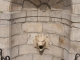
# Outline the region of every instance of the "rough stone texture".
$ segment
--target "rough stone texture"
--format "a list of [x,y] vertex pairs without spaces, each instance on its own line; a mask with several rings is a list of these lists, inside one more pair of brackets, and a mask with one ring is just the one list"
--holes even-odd
[[50,21],[50,17],[38,17],[38,21]]
[[29,33],[28,36],[28,40],[27,44],[34,44],[33,40],[35,39],[35,36],[39,35],[36,33]]
[[[5,1],[1,0],[0,1],[0,11],[9,11],[10,7],[8,6],[10,6],[10,2]],[[4,4],[4,5],[3,6],[3,4]]]
[[75,54],[69,54],[69,60],[74,60],[75,58]]
[[17,24],[12,24],[12,28],[11,26],[12,30],[12,35],[19,34],[20,34],[22,30],[21,29],[21,24],[19,23]]
[[42,55],[34,54],[33,56],[33,60],[52,60],[52,56],[48,55]]
[[26,54],[28,54],[39,53],[35,47],[33,46],[35,45],[22,45],[20,46],[19,47],[19,55]]
[[24,23],[22,26],[23,32],[42,32],[42,23]]
[[9,54],[11,54],[11,58],[15,58],[14,57],[18,56],[18,46],[15,47],[11,49],[11,53]]
[[48,54],[59,57],[59,58],[63,58],[63,49],[59,47],[53,46],[49,46],[49,48],[44,51],[44,54]]
[[26,11],[16,11],[18,12],[13,12],[11,15],[11,19],[17,18],[26,17],[27,13],[26,15]]
[[22,23],[26,22],[26,18],[20,18],[19,19],[15,19],[14,18],[13,23]]
[[10,26],[8,25],[0,25],[0,37],[9,37],[10,36],[10,32],[9,34],[10,30]]
[[74,4],[73,6],[72,4],[73,9],[72,13],[73,11],[73,14],[80,14],[80,6],[79,8],[80,4]]
[[33,22],[38,20],[38,18],[36,17],[28,17],[27,16],[26,21],[33,21]]
[[58,18],[52,18],[51,20],[54,22],[61,22],[62,20]]
[[80,28],[80,23],[73,23],[72,22],[71,27]]
[[38,15],[37,10],[28,10],[27,12],[27,16],[37,16]]
[[80,15],[72,15],[71,17],[71,21],[74,22],[80,22]]
[[16,60],[26,60],[24,59],[28,60],[32,60],[32,54],[27,54],[29,55],[22,55],[17,57]]
[[12,47],[17,45],[26,44],[27,44],[27,34],[22,34],[18,35],[12,36],[11,42],[13,43],[11,43]]
[[[49,37],[51,44],[52,45],[60,46],[59,45],[59,36],[55,34],[50,34]],[[54,41],[55,41],[55,42],[54,43]]]
[[51,11],[51,12],[50,16],[53,17],[61,18],[61,14],[62,16],[61,11]]
[[61,36],[59,37],[60,47],[66,48],[65,49],[69,50],[69,49],[70,43],[69,45],[70,42],[68,41],[70,40],[64,37]]
[[49,17],[50,15],[50,10],[48,10],[44,12],[45,11],[38,10],[38,16],[42,16],[47,17],[45,16]]
[[8,48],[6,49],[10,48],[10,47],[9,43],[10,44],[9,38],[0,38],[0,47],[1,49],[5,49]]
[[43,26],[43,32],[51,33],[55,33],[63,35],[64,33],[64,26],[60,23],[44,23]]
[[71,31],[70,39],[73,41],[80,41],[80,29],[76,28],[72,28]]

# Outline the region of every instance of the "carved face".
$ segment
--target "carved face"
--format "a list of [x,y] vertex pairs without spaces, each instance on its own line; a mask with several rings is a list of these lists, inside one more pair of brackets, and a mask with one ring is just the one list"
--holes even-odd
[[49,46],[49,39],[45,36],[41,34],[41,35],[36,36],[34,41],[36,49],[37,47],[39,51],[42,51]]

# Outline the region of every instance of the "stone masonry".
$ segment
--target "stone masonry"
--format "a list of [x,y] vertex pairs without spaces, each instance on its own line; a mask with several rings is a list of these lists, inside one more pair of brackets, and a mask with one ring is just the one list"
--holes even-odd
[[[75,55],[76,53],[80,53],[80,15],[80,9],[79,4],[80,6],[80,1],[78,0],[49,0],[51,1],[45,0],[40,0],[42,1],[36,0],[29,0],[31,1],[25,0],[0,0],[0,47],[3,51],[3,56],[9,55],[11,59],[12,60],[62,60],[60,59],[69,60],[73,60],[75,59]],[[49,49],[45,49],[42,55],[40,55],[39,51],[34,46],[33,39],[34,41],[35,36],[39,35],[37,34],[42,34],[42,33],[48,36],[50,40],[50,44]],[[48,4],[43,4],[46,3]],[[79,57],[78,60],[80,59]]]

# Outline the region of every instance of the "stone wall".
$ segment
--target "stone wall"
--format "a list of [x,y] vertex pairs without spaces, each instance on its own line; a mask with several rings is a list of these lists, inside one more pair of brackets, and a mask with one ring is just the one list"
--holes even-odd
[[[62,60],[60,59],[69,60],[74,60],[75,56],[76,53],[80,53],[80,45],[79,41],[80,37],[79,30],[80,26],[80,20],[79,11],[80,13],[79,3],[80,1],[78,0],[66,0],[59,3],[56,2],[59,1],[60,0],[51,0],[49,3],[51,9],[46,9],[47,7],[43,5],[42,6],[38,8],[33,5],[30,1],[18,0],[0,0],[0,48],[4,49],[3,50],[3,56],[9,55],[11,58],[11,60],[26,60],[24,59],[31,60]],[[43,54],[44,55],[40,55],[37,49],[35,48],[34,47],[33,41],[35,36],[42,33],[48,36],[50,40],[51,44],[48,51],[47,49],[46,49]],[[39,4],[38,0],[31,0],[32,2],[36,1],[37,7],[40,3]],[[47,10],[44,12],[43,13],[43,8]],[[54,6],[54,8],[52,4],[55,4]],[[56,4],[54,3],[58,3]],[[72,15],[71,13],[72,11]],[[44,3],[44,0],[43,1]]]

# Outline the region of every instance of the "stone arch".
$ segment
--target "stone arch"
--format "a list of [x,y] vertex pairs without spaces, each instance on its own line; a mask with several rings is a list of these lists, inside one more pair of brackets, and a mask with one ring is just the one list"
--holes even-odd
[[71,10],[73,8],[71,7],[72,1],[70,0],[12,0],[11,3],[11,11],[15,11],[26,10],[37,10],[39,8],[44,10],[48,8],[50,9],[54,9],[52,8],[57,9],[62,9]]

